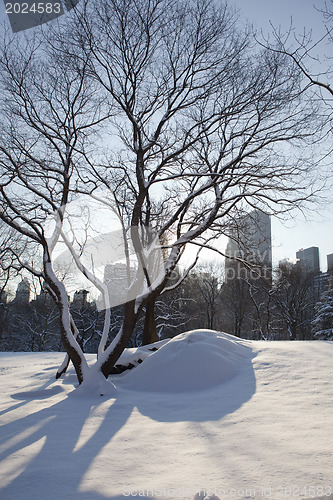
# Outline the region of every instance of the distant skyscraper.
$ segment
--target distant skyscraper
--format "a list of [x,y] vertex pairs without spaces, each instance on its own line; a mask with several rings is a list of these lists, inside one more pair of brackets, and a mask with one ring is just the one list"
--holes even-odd
[[311,271],[315,273],[320,273],[319,254],[319,248],[317,247],[312,247],[305,249],[301,249],[297,252],[296,253],[296,259],[302,263],[306,265],[307,268]]
[[[113,307],[127,302],[128,292],[132,281],[135,275],[135,270],[133,267],[129,267],[122,263],[117,263],[115,264],[107,264],[104,269],[104,277],[103,282],[107,285],[108,289],[110,306]],[[99,303],[100,307],[102,305]]]
[[15,301],[17,303],[24,304],[28,304],[30,299],[30,286],[29,282],[27,278],[24,278],[18,285],[17,287]]
[[318,290],[318,296],[320,297],[323,293],[327,292],[328,289],[333,288],[333,254],[329,254],[328,256],[327,254],[327,272],[318,274],[315,278],[316,285]]
[[[227,256],[240,258],[254,265],[257,269],[260,268],[260,274],[268,280],[271,280],[272,274],[272,256],[271,233],[271,223],[270,216],[259,210],[255,210],[240,219],[237,227],[233,229],[228,242],[226,250]],[[230,258],[226,258],[225,265],[226,280],[236,277],[235,272],[236,268],[237,275],[242,276],[242,271],[246,270],[246,266]]]
[[89,292],[89,291],[82,289],[83,290],[75,291],[73,299],[73,305],[78,306],[83,306],[87,305],[87,296]]

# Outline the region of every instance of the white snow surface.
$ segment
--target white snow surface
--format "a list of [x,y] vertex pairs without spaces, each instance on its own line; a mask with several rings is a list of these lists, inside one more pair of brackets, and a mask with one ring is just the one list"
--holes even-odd
[[[77,500],[124,499],[128,498],[205,500],[241,499],[333,498],[333,343],[321,341],[307,342],[276,342],[244,341],[229,335],[207,330],[183,333],[172,340],[158,343],[159,350],[153,353],[150,346],[126,351],[119,362],[137,362],[138,357],[144,361],[133,370],[111,378],[110,391],[94,392],[92,387],[76,389],[77,383],[73,369],[60,379],[55,381],[55,373],[64,353],[0,353],[1,394],[0,399],[0,500]],[[89,364],[93,364],[94,355],[87,355]]]

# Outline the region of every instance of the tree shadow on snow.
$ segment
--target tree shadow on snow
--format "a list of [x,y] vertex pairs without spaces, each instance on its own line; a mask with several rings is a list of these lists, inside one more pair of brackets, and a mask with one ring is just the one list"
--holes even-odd
[[[52,399],[64,390],[59,385],[48,389],[46,383],[38,389],[18,393],[11,396],[22,401],[16,407],[26,404],[33,400],[32,413],[12,421],[2,426],[0,441],[0,489],[1,500],[40,498],[51,500],[67,499],[96,500],[107,498],[115,500],[124,500],[121,492],[113,490],[104,495],[95,491],[96,482],[89,485],[89,491],[80,491],[83,478],[106,444],[110,442],[126,423],[135,408],[143,415],[160,422],[172,422],[181,421],[200,422],[218,420],[235,411],[250,399],[255,392],[256,385],[252,362],[253,354],[250,348],[237,374],[225,383],[207,390],[174,394],[123,390],[119,379],[119,388],[116,393],[116,399],[71,397],[52,403]],[[116,453],[110,455],[100,477],[103,481],[103,474],[107,478],[118,458]],[[90,421],[90,434],[85,434],[84,424],[97,414],[96,425]],[[58,383],[68,384],[66,378]],[[125,470],[125,476],[132,472]],[[135,439],[131,446],[135,447]],[[49,398],[46,405],[45,397]]]
[[34,389],[34,390],[18,393],[15,394],[11,396],[14,399],[20,400],[27,401],[30,399],[47,399],[51,397],[64,391],[64,389],[60,386],[52,386],[54,387],[48,389],[46,388]]
[[[54,384],[54,379],[49,379],[41,386],[37,389],[34,389],[10,395],[12,399],[20,401],[20,402],[11,406],[10,407],[0,411],[0,416],[4,415],[18,409],[19,408],[26,405],[30,401],[33,399],[45,399],[63,391],[62,387],[58,386],[48,389],[47,389],[50,385]],[[52,366],[52,370],[55,371],[53,368]]]
[[[76,498],[82,500],[96,500],[104,498],[112,498],[116,492],[110,490],[110,495],[105,496],[95,491],[83,492],[79,489],[84,475],[101,450],[125,424],[133,409],[132,404],[124,404],[119,400],[111,401],[103,417],[98,417],[100,425],[81,445],[77,446],[85,422],[94,411],[99,411],[99,405],[107,400],[78,398],[69,397],[50,406],[43,405],[40,410],[35,411],[36,403],[32,413],[2,426],[0,442],[0,489],[0,496],[2,500],[16,499],[45,498],[53,500]],[[36,398],[40,400],[46,388],[39,391],[26,391],[26,398],[31,401],[35,392]],[[105,467],[105,474],[112,467],[112,463],[118,457],[111,457]],[[13,395],[17,399],[23,399],[24,393]],[[113,497],[118,500],[121,496]],[[53,390],[53,395],[58,392]]]

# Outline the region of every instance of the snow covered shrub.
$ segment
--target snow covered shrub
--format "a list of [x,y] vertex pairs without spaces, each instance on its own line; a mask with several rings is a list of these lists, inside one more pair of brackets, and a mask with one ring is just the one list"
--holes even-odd
[[312,321],[312,325],[314,332],[315,338],[325,340],[333,340],[333,287],[326,292],[322,296],[316,307],[316,310],[314,320]]

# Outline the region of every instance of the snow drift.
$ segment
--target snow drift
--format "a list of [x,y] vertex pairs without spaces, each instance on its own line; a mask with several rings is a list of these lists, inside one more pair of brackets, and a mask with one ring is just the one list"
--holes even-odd
[[248,364],[249,357],[252,357],[252,351],[245,341],[228,334],[207,330],[196,330],[181,334],[164,344],[159,350],[152,354],[139,366],[121,380],[121,386],[127,389],[141,391],[166,392],[170,393],[189,392],[207,389],[228,381],[239,373],[245,363]]

